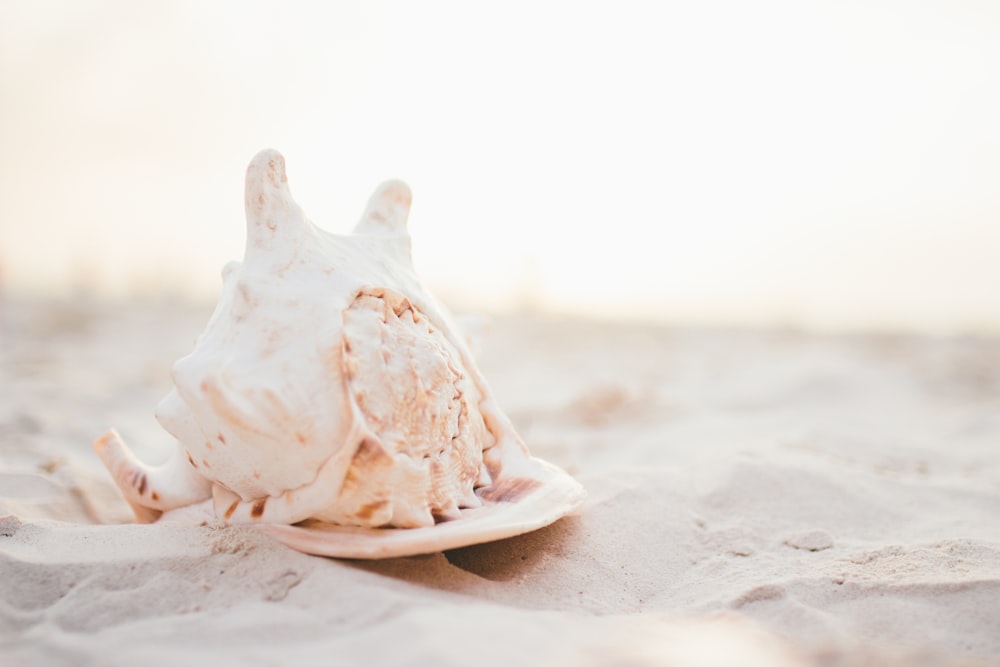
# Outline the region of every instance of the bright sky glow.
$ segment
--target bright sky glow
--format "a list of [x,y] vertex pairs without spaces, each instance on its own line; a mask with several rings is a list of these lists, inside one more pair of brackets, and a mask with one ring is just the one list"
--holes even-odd
[[169,293],[212,297],[222,264],[243,254],[242,171],[257,149],[274,146],[286,155],[293,193],[312,219],[332,231],[348,231],[375,185],[388,178],[406,179],[415,193],[410,223],[417,268],[434,291],[458,308],[492,310],[516,307],[682,322],[841,328],[1000,329],[1000,3],[955,1],[569,2],[201,2],[0,0],[0,277],[7,292]]

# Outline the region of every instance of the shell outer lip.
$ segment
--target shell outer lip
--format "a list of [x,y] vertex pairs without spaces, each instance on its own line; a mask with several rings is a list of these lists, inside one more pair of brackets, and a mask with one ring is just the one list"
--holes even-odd
[[562,470],[542,460],[532,457],[521,474],[539,483],[530,492],[509,501],[485,501],[482,507],[462,511],[460,518],[421,528],[368,528],[345,526],[316,521],[301,525],[258,524],[257,528],[288,547],[314,555],[348,559],[377,559],[410,556],[438,552],[512,537],[533,531],[551,524],[575,510],[581,505],[586,495],[582,485]]

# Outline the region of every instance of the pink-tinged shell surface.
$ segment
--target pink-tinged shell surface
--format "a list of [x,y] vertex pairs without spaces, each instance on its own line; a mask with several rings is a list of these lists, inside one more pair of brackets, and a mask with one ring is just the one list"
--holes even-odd
[[98,438],[94,445],[140,522],[210,516],[232,523],[252,523],[298,551],[336,557],[377,558],[432,552],[516,535],[545,526],[577,508],[585,495],[581,486],[562,470],[531,455],[502,412],[450,318],[421,285],[412,266],[406,221],[412,196],[406,184],[391,180],[377,189],[351,235],[333,235],[312,225],[290,195],[283,156],[271,150],[260,152],[248,166],[246,184],[247,242],[243,261],[224,268],[221,300],[192,352],[173,366],[174,388],[156,409],[159,421],[178,441],[168,461],[154,468],[137,460],[114,430]]

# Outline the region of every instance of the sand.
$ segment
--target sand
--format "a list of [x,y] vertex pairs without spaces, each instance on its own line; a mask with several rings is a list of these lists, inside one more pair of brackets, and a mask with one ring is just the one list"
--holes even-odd
[[142,457],[165,458],[170,439],[152,419],[152,408],[168,388],[170,363],[189,350],[211,307],[170,303],[124,304],[6,301],[0,313],[0,665],[511,665],[1000,665],[1000,340],[974,337],[823,336],[784,331],[730,331],[603,323],[527,315],[499,317],[486,329],[480,365],[532,452],[566,468],[587,486],[589,499],[577,514],[530,535],[433,555],[371,562],[333,560],[296,553],[249,528],[174,524],[137,525],[91,449],[92,439],[114,424]]

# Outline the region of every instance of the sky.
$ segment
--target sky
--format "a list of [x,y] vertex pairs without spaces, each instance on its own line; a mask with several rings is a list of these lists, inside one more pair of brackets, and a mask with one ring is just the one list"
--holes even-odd
[[313,221],[332,232],[349,232],[374,187],[390,177],[406,180],[415,194],[410,220],[415,266],[432,292],[460,311],[532,310],[701,325],[944,332],[1000,332],[1000,3],[963,1],[551,2],[203,2],[0,0],[0,289],[10,294],[215,298],[222,265],[243,255],[243,170],[257,150],[272,147],[285,154],[292,193]]

